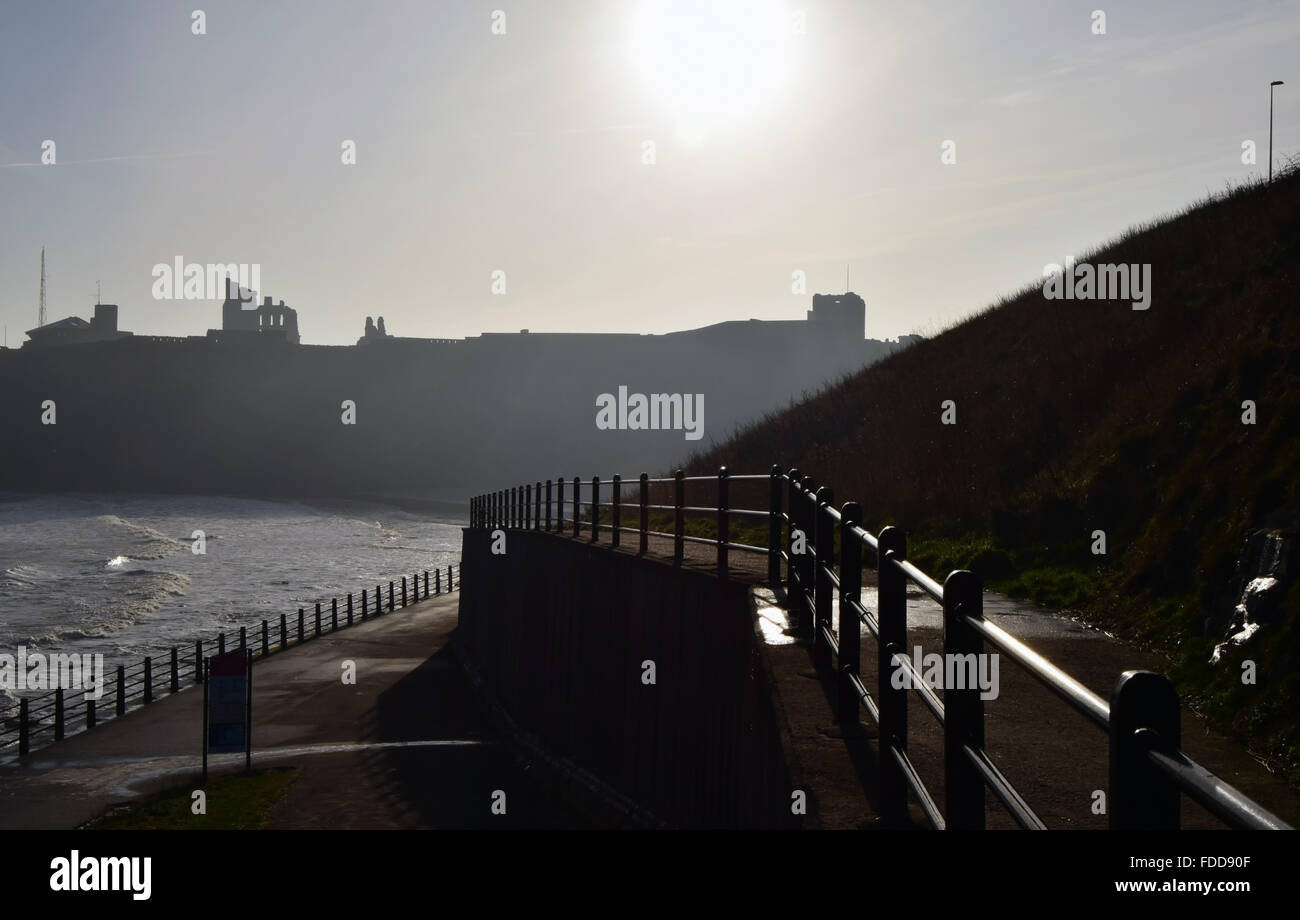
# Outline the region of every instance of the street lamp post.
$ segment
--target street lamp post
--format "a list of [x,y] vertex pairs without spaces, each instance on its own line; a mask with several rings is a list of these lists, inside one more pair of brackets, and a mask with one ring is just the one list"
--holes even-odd
[[1283,81],[1277,80],[1270,83],[1270,124],[1269,147],[1269,159],[1268,182],[1271,184],[1273,166],[1273,104],[1274,86],[1283,85]]

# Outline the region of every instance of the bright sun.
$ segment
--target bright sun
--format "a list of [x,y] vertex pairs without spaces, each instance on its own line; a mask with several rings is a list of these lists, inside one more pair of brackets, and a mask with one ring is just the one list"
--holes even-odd
[[646,0],[634,19],[631,47],[632,61],[674,121],[679,140],[693,144],[702,142],[711,127],[748,117],[788,81],[790,20],[785,4],[775,0]]

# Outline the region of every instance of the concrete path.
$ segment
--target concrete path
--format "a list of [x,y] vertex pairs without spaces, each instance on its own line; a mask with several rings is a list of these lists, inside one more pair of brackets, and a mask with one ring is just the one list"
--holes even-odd
[[[583,819],[561,805],[527,764],[520,764],[502,744],[480,713],[468,684],[445,644],[456,623],[458,593],[437,597],[273,655],[254,664],[254,767],[292,765],[300,770],[298,779],[271,812],[268,826],[348,828],[580,826]],[[193,687],[34,753],[20,763],[0,767],[0,828],[74,828],[114,807],[165,789],[199,788],[202,689]],[[241,753],[210,758],[213,776],[243,770]],[[341,682],[343,661],[355,662],[356,685]],[[504,793],[505,814],[493,814],[494,793]],[[222,805],[209,797],[208,814],[213,815]]]

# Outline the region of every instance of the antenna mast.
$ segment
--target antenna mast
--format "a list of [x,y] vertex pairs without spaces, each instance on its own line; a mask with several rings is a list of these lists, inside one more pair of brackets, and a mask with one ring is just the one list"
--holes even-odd
[[45,248],[42,246],[41,257],[41,270],[40,293],[38,319],[38,327],[43,327],[46,323],[46,288],[45,265]]

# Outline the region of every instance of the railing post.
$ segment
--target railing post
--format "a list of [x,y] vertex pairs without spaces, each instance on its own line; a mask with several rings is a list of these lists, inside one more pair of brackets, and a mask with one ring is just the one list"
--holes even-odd
[[674,475],[674,546],[673,561],[674,565],[681,565],[684,559],[684,512],[685,486],[685,475],[683,469],[677,469]]
[[96,700],[92,699],[85,700],[86,720],[86,730],[92,729],[96,726],[97,720]]
[[221,655],[225,653],[226,649],[226,642],[224,631],[218,634],[218,654]]
[[644,472],[639,475],[639,540],[638,553],[644,555],[648,550],[648,507],[649,489],[648,474]]
[[447,580],[448,584],[448,591],[452,590],[453,586],[453,572],[454,566],[449,564],[448,571],[448,576]]
[[395,582],[391,579],[388,588],[388,611],[391,612],[396,609],[395,604]]
[[[281,613],[280,618],[280,638],[279,642],[281,651],[287,650],[287,621],[286,614]],[[196,668],[201,669],[201,664],[196,658]]]
[[814,604],[815,618],[813,654],[815,667],[822,669],[832,667],[831,648],[828,633],[831,628],[833,609],[833,586],[831,571],[834,561],[834,523],[831,514],[834,499],[832,489],[824,486],[817,490],[815,513],[815,547]]
[[195,641],[195,668],[194,683],[197,685],[203,682],[202,666],[203,652],[203,641],[200,639]]
[[261,628],[262,650],[261,657],[266,658],[269,654],[269,629],[267,619],[261,620]]
[[319,637],[321,634],[321,607],[319,602],[316,602],[314,612],[314,637]]
[[551,479],[547,479],[546,483],[545,526],[546,531],[550,532],[552,529],[552,493],[553,483]]
[[368,593],[367,589],[363,589],[361,596],[361,616],[362,620],[366,620],[368,617]]
[[[978,679],[956,682],[970,686],[944,687],[944,763],[946,828],[952,830],[984,830],[986,821],[984,780],[964,750],[983,751],[985,737],[984,708]],[[963,570],[950,573],[943,586],[945,662],[975,661],[977,665],[966,674],[977,674],[986,672],[979,665],[985,651],[981,634],[965,622],[965,618],[982,621],[982,583],[975,573]]]
[[800,560],[796,560],[794,550],[798,516],[799,491],[802,474],[797,468],[792,468],[788,474],[788,522],[786,546],[787,554],[787,605],[793,607],[796,599],[795,592],[798,581]]
[[556,532],[562,535],[564,530],[565,479],[563,477],[557,477],[557,523]]
[[1112,830],[1178,830],[1180,826],[1180,789],[1163,776],[1146,756],[1147,749],[1154,748],[1172,753],[1181,749],[1181,714],[1177,692],[1167,678],[1153,672],[1130,670],[1121,675],[1111,695],[1109,737],[1109,825]]
[[[815,642],[816,620],[815,597],[816,573],[815,543],[816,539],[816,482],[812,476],[806,476],[802,479],[798,495],[798,527],[802,536],[803,550],[799,558],[799,590],[797,595],[799,619],[798,624],[799,635],[808,642]],[[809,551],[810,545],[814,552]]]
[[[839,643],[838,666],[838,719],[843,723],[855,723],[859,721],[859,697],[852,679],[860,675],[860,620],[856,609],[861,603],[862,563],[862,542],[852,531],[861,521],[861,509],[857,503],[849,502],[842,507],[840,527],[840,563],[839,567],[840,587],[838,634]],[[774,495],[779,502],[780,488],[777,484],[773,489]]]
[[576,538],[580,536],[581,530],[581,506],[580,493],[581,481],[580,477],[575,476],[573,480],[573,489],[574,493],[573,508],[573,536]]
[[338,627],[338,599],[336,597],[331,599],[331,631],[337,631]]
[[532,513],[533,503],[533,487],[531,483],[524,486],[524,491],[525,499],[523,515],[525,529],[533,529],[533,517]]
[[614,474],[612,481],[612,512],[611,535],[611,545],[615,548],[620,547],[621,509],[621,478],[620,474]]
[[906,657],[906,575],[893,563],[906,559],[906,536],[902,530],[891,526],[883,529],[878,536],[878,694],[880,713],[879,758],[881,812],[891,816],[905,814],[907,787],[903,771],[891,752],[892,747],[903,753],[907,751],[907,688],[894,686],[892,679],[896,666],[893,659],[896,654]]
[[424,587],[424,596],[427,600],[430,596],[429,570],[425,570],[423,575]]
[[178,649],[173,646],[170,651],[170,693],[175,695],[179,690],[179,666]]
[[404,609],[408,604],[407,588],[407,579],[404,574],[401,579],[401,605]]
[[30,729],[29,700],[24,697],[19,700],[19,756],[26,756],[30,750]]
[[726,465],[719,467],[717,479],[717,573],[720,578],[727,578],[729,565],[728,545],[730,541],[729,528],[729,477]]
[[117,716],[121,716],[125,714],[126,710],[126,696],[125,669],[124,665],[117,665],[117,679],[115,707],[115,712]]
[[[350,591],[347,595],[347,611],[346,609],[347,625],[350,626],[354,624],[354,612],[353,595]],[[427,582],[426,584],[426,596],[427,594]],[[427,581],[427,571],[426,573],[426,583]]]
[[440,570],[434,570],[434,589],[436,594],[440,595],[442,592],[440,574]]
[[65,734],[64,717],[64,689],[61,687],[55,689],[55,713],[54,736],[56,741],[63,740]]
[[780,467],[773,465],[770,472],[769,507],[768,572],[768,582],[770,587],[775,590],[779,588],[780,582],[781,539],[781,472]]
[[599,538],[600,516],[600,480],[598,476],[592,476],[592,491],[591,507],[592,523],[592,533],[590,542],[597,543]]
[[541,482],[539,481],[534,484],[534,500],[532,529],[537,530],[541,530]]
[[509,527],[514,530],[517,527],[518,513],[518,487],[511,487],[510,491],[509,508]]
[[151,703],[153,699],[152,664],[151,657],[147,656],[143,660],[143,699],[146,704]]
[[247,646],[246,626],[240,626],[240,634],[239,650],[246,650]]
[[304,609],[300,607],[298,611],[298,642],[300,643],[304,641],[305,633]]

